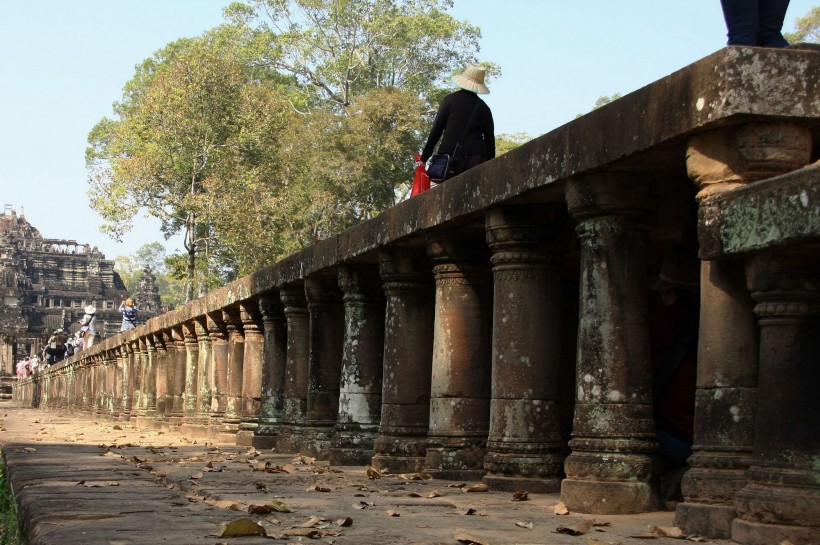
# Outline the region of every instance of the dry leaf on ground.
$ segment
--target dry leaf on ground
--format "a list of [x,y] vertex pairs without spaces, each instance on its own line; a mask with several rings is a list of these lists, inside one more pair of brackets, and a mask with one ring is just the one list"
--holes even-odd
[[381,478],[382,475],[379,471],[372,467],[368,466],[366,469],[366,474],[368,478],[372,480]]
[[340,526],[345,527],[351,526],[353,523],[353,519],[349,517],[344,517],[346,518],[339,519],[335,521],[336,525]]
[[489,490],[489,486],[484,483],[479,483],[467,487],[463,490],[466,492],[486,492]]
[[435,491],[431,491],[426,497],[430,499],[440,497],[441,495],[441,494],[434,490]]
[[387,516],[395,517],[399,517],[400,515],[400,513],[396,511],[392,510],[388,510],[385,512],[389,515]]
[[297,525],[297,527],[302,528],[313,528],[325,520],[321,517],[315,516],[311,516],[307,521],[301,524]]
[[563,502],[560,502],[554,506],[553,510],[555,515],[568,515],[569,511]]
[[313,492],[311,491],[322,492],[331,492],[331,489],[327,487],[316,485],[315,485],[306,489],[307,492]]
[[531,529],[533,528],[533,523],[531,522],[527,522],[517,521],[516,523],[515,521],[515,526],[522,528]]
[[244,518],[222,523],[222,525],[219,533],[219,537],[233,537],[259,535],[263,536],[267,535],[265,529],[260,525],[251,519]]
[[512,497],[512,501],[524,501],[528,500],[528,492],[524,491],[516,491],[518,492],[514,492]]
[[674,527],[664,527],[653,525],[649,525],[649,532],[656,535],[660,537],[669,537],[679,539],[686,537],[683,532],[680,528]]
[[595,521],[591,519],[586,519],[568,526],[559,526],[556,530],[557,533],[565,534],[575,536],[579,536],[589,532]]

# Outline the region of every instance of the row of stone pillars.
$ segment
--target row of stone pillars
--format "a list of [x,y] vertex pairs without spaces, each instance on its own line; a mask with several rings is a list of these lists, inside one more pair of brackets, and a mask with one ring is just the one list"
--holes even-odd
[[[45,375],[40,403],[157,423],[259,446],[324,458],[336,464],[367,464],[396,473],[424,470],[447,479],[482,478],[498,489],[557,491],[570,510],[591,513],[632,513],[657,509],[659,469],[652,404],[648,315],[647,247],[652,207],[648,181],[633,175],[611,173],[569,180],[564,205],[498,206],[487,211],[484,229],[452,229],[429,232],[424,247],[396,244],[381,249],[378,265],[345,265],[140,339]],[[755,256],[702,263],[702,294],[694,454],[683,484],[685,502],[678,506],[678,521],[687,531],[763,545],[778,534],[804,544],[818,527],[818,434],[814,419],[820,397],[811,392],[818,376],[820,266],[817,253],[774,251]],[[575,220],[581,274],[565,287],[567,212]],[[756,179],[703,177],[694,159],[689,172],[702,188],[701,197]],[[689,148],[722,149],[708,137]],[[761,177],[777,174],[768,161]],[[771,135],[758,138],[771,148]]]

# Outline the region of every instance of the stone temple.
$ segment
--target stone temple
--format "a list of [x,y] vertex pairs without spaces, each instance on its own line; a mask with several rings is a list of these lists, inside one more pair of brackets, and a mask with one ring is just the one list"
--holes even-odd
[[[23,357],[37,354],[56,328],[64,328],[73,333],[79,329],[78,321],[83,315],[85,305],[96,305],[102,338],[118,333],[122,317],[118,308],[123,298],[129,295],[121,278],[114,270],[114,261],[108,259],[95,247],[72,240],[44,238],[36,227],[27,222],[22,207],[19,213],[8,203],[0,216],[0,317],[0,368],[3,373],[13,375],[15,362]],[[139,282],[138,293],[132,294],[140,309],[140,322],[157,315],[161,304],[153,275],[146,270]]]

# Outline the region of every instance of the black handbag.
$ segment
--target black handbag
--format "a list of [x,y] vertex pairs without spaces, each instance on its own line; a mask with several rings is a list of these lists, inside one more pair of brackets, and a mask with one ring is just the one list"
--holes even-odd
[[453,174],[454,160],[459,151],[460,143],[463,139],[477,112],[480,101],[476,101],[467,122],[464,127],[452,155],[448,154],[436,154],[431,156],[427,163],[426,170],[431,182],[439,183],[445,180]]
[[427,173],[431,181],[438,182],[442,181],[448,177],[450,167],[451,157],[449,154],[436,154],[430,158],[427,164]]

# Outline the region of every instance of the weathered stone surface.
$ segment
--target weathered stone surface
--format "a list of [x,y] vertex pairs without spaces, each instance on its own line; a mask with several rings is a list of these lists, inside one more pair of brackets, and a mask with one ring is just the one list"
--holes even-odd
[[781,245],[795,245],[809,242],[817,238],[820,227],[820,165],[813,165],[784,175],[752,184],[738,190],[711,198],[701,203],[699,226],[700,251],[703,258],[712,259],[723,256],[739,255]]
[[381,256],[380,271],[387,300],[385,324],[382,403],[380,434],[374,445],[375,454],[372,461],[374,467],[396,473],[406,473],[420,470],[424,467],[429,423],[429,404],[431,381],[434,311],[434,295],[430,263],[421,248],[401,247],[388,247]]
[[287,322],[287,357],[284,381],[284,397],[282,423],[276,445],[277,451],[293,453],[299,452],[304,425],[304,419],[307,412],[307,397],[309,362],[309,317],[303,284],[285,286],[280,291],[281,300],[284,306],[284,312]]
[[384,342],[385,301],[377,271],[374,266],[339,268],[339,286],[343,293],[345,320],[338,416],[329,454],[330,463],[336,465],[368,465],[374,454],[374,442],[377,437],[381,415],[382,369]]

